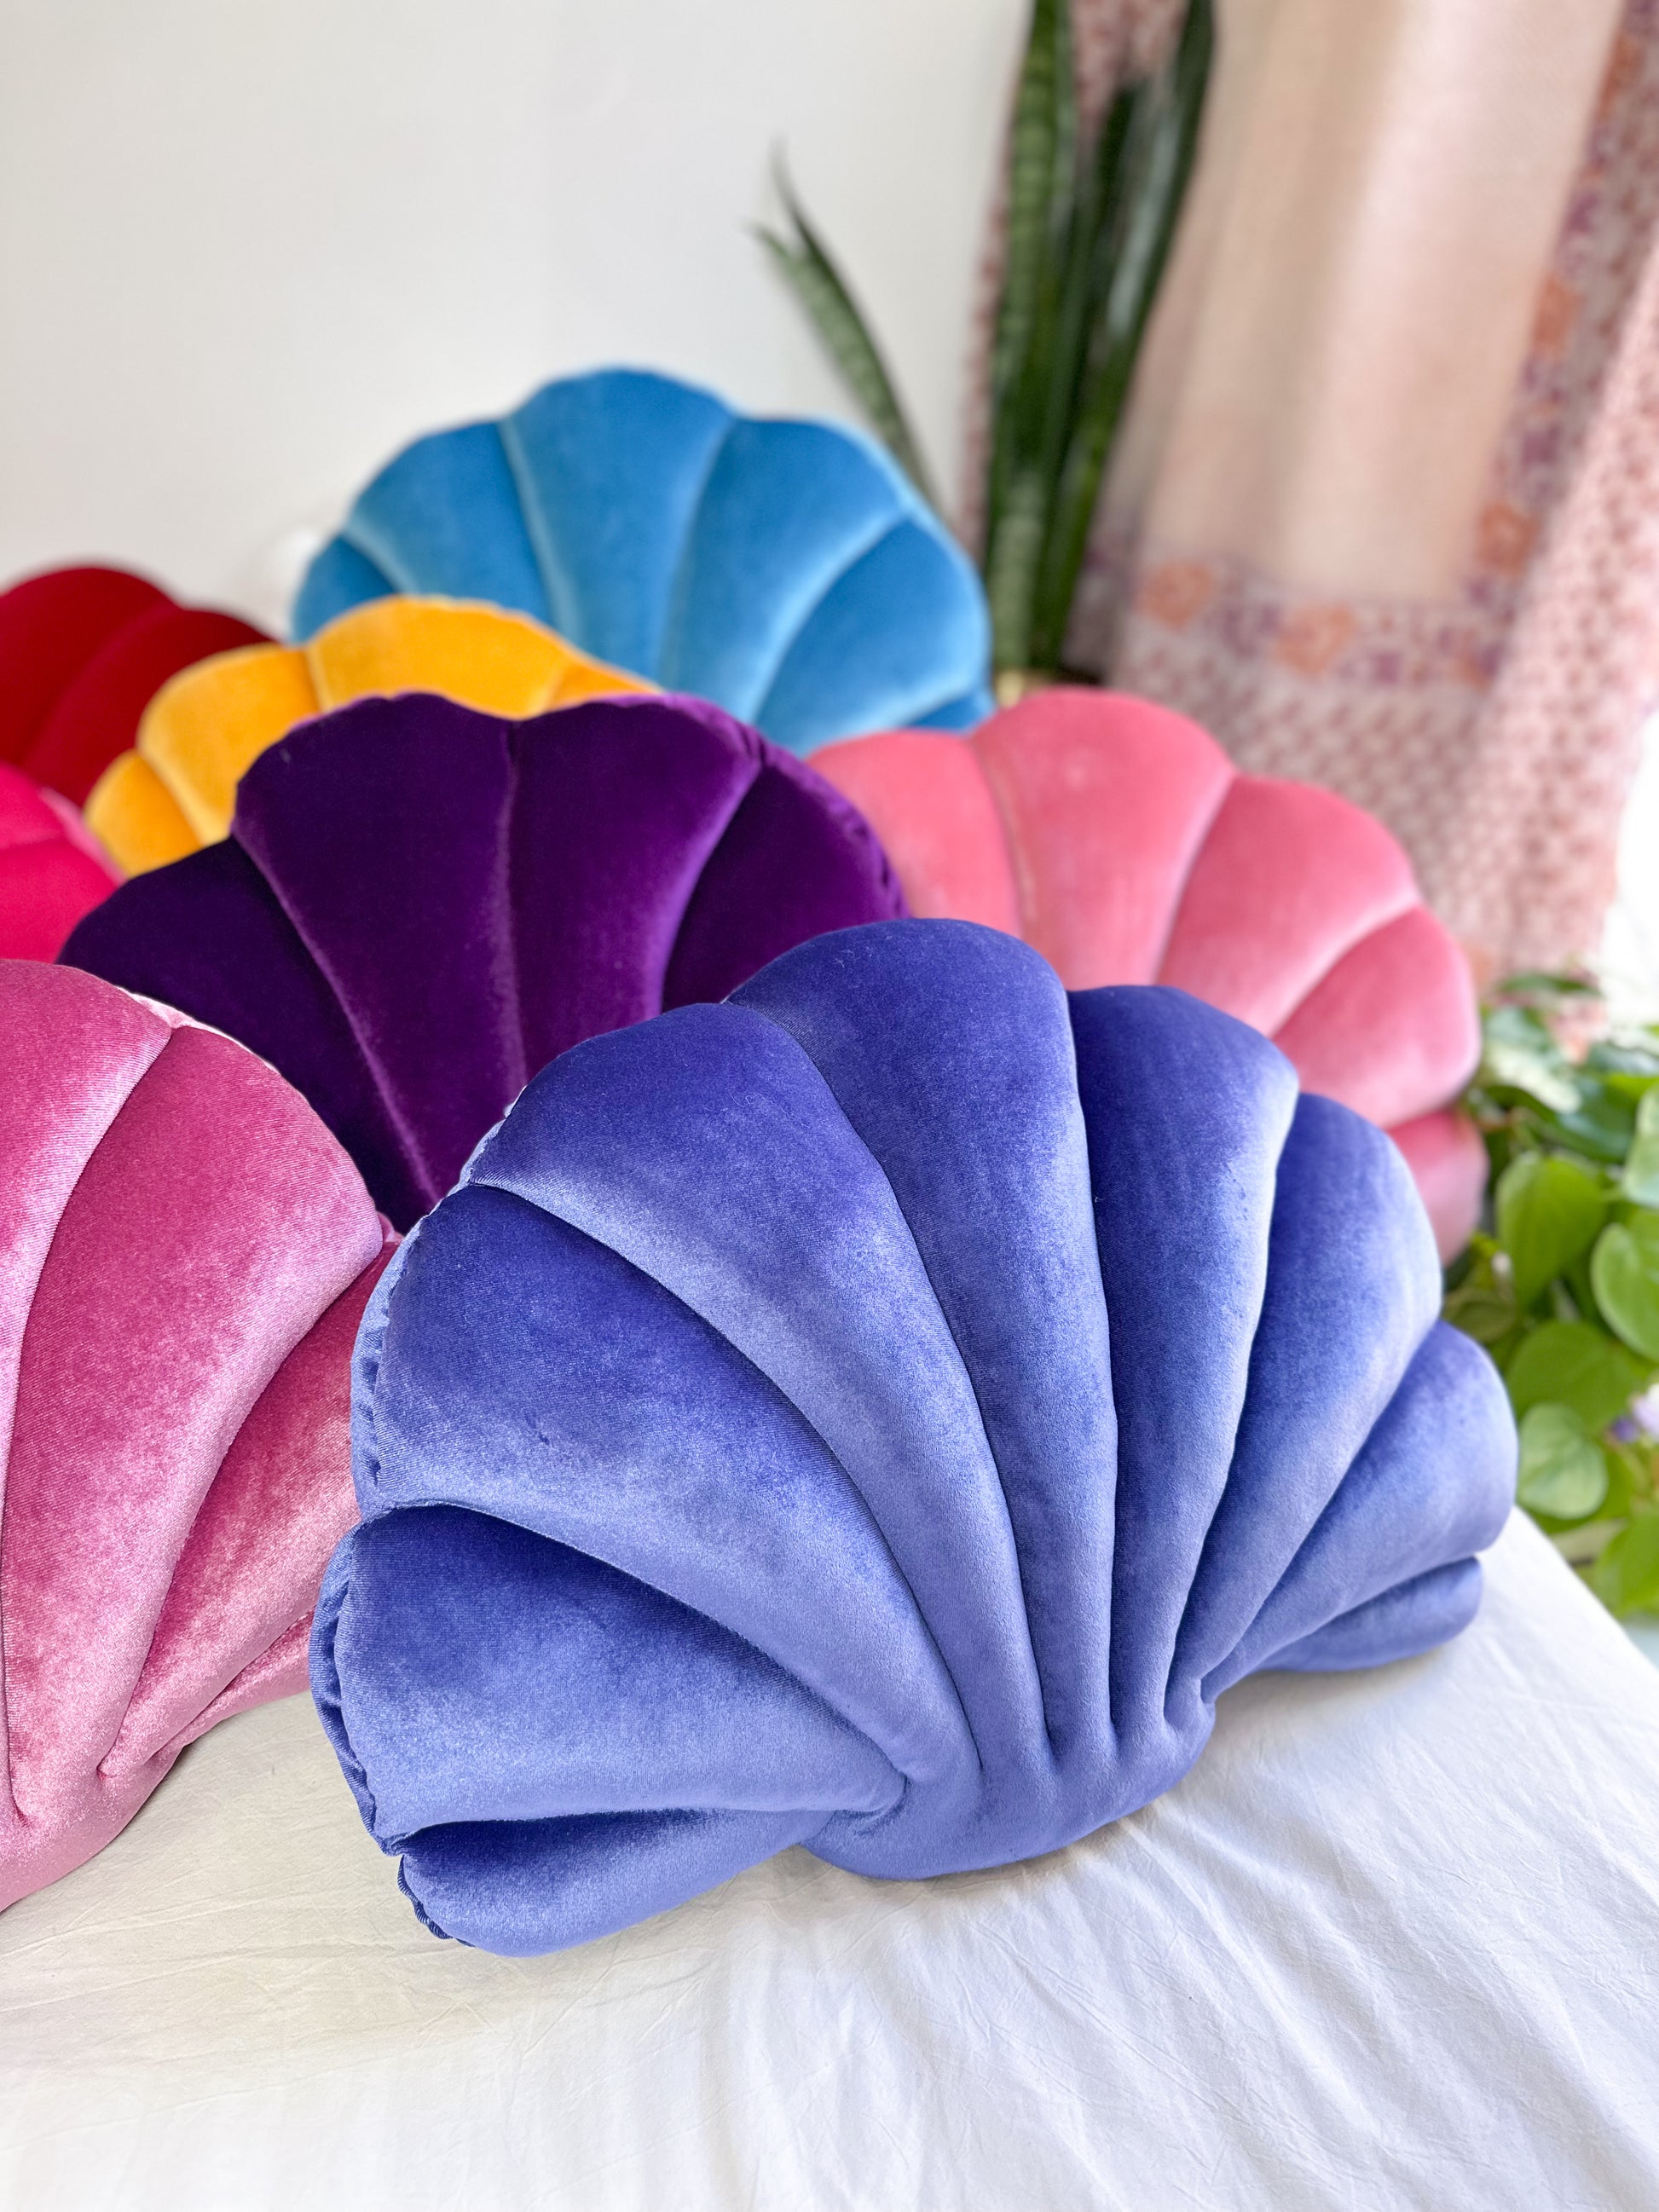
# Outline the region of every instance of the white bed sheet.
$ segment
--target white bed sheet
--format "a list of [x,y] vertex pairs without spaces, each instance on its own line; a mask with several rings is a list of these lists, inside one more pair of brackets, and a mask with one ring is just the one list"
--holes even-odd
[[771,2207],[1152,2212],[1649,2212],[1659,2204],[1659,1678],[1518,1518],[1492,1553],[1483,1617],[1453,1649],[1365,1676],[1261,1679],[1231,1692],[1196,1771],[1165,1799],[1072,1850],[1026,1867],[921,1885],[867,1882],[795,1851],[652,1923],[560,1958],[502,1962],[424,1935],[363,1832],[305,1701],[232,1720],[192,1752],[130,1831],[92,1865],[0,1918],[0,2205],[141,2211],[281,2207],[771,2212]]

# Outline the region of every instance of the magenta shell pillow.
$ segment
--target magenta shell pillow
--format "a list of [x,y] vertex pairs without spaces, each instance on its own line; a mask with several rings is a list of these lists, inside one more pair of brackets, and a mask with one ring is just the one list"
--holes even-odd
[[902,915],[904,903],[879,846],[857,811],[803,763],[705,702],[655,696],[598,699],[522,721],[507,721],[428,694],[358,702],[304,725],[258,758],[240,781],[231,839],[130,881],[74,932],[63,959],[172,1004],[246,1042],[299,1087],[356,1159],[377,1201],[400,1228],[422,1215],[453,1186],[472,1149],[538,1069],[576,1042],[688,1003],[720,1000],[780,953],[826,930]]
[[1463,1245],[1474,1224],[1487,1169],[1484,1148],[1468,1121],[1448,1109],[1475,1067],[1480,1045],[1476,994],[1461,949],[1422,901],[1405,853],[1380,821],[1333,793],[1309,784],[1239,774],[1206,732],[1186,717],[1129,695],[1057,686],[988,719],[967,743],[922,731],[893,732],[821,749],[812,764],[861,810],[884,842],[914,914],[975,921],[1021,935],[1042,953],[1072,991],[1125,982],[1174,984],[1272,1036],[1310,1091],[1332,1097],[1389,1129],[1412,1167],[1446,1257]]
[[36,784],[21,771],[0,762],[0,959],[53,960],[79,919],[109,895],[120,878],[67,800]]
[[187,1743],[228,1714],[304,1687],[310,1616],[328,1553],[355,1517],[349,1468],[349,1363],[359,1318],[392,1243],[352,1163],[292,1088],[240,1046],[72,969],[4,961],[0,982],[0,1434],[7,1437],[0,1577],[6,1790],[0,1801],[0,1907],[64,1874],[95,1853],[129,1821]]

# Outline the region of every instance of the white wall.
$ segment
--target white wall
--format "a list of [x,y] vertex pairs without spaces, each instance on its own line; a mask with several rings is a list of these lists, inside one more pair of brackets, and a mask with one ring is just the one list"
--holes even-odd
[[422,429],[507,407],[551,374],[616,360],[656,365],[708,382],[756,410],[846,412],[838,386],[745,226],[774,210],[767,174],[771,146],[785,143],[802,193],[842,250],[880,325],[937,468],[955,483],[975,263],[1024,17],[1024,0],[0,0],[0,580],[59,559],[104,556],[141,564],[179,588],[276,618],[304,541],[396,446]]

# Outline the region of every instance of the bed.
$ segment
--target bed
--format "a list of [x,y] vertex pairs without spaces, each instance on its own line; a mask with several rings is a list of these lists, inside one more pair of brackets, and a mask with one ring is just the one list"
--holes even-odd
[[1226,1695],[1206,1756],[1170,1796],[1071,1850],[1012,1869],[919,1884],[869,1882],[793,1851],[676,1912],[570,1954],[514,1962],[435,1941],[419,1928],[358,1820],[307,1701],[294,1698],[230,1721],[196,1746],[130,1829],[90,1864],[0,1917],[0,2203],[77,2208],[927,2208],[927,2211],[1317,2212],[1401,2208],[1603,2212],[1659,2205],[1659,1676],[1519,1516],[1489,1556],[1487,1601],[1474,1629],[1444,1652],[1363,1675],[1256,1678]]

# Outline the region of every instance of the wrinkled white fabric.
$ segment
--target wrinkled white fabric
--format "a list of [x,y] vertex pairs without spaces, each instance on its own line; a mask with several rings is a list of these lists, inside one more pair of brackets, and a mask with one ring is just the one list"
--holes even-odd
[[1224,1698],[1212,1746],[1169,1796],[1072,1850],[1026,1867],[917,1885],[850,1877],[797,1850],[655,1922],[560,1958],[501,1961],[425,1936],[365,1834],[307,1703],[295,1700],[231,1721],[195,1747],[130,1830],[93,1863],[0,1918],[0,2204],[193,2212],[198,2208],[429,2208],[929,2212],[1634,2212],[1659,2204],[1659,1677],[1518,1518],[1492,1554],[1484,1613],[1454,1648],[1368,1675],[1255,1680]]

